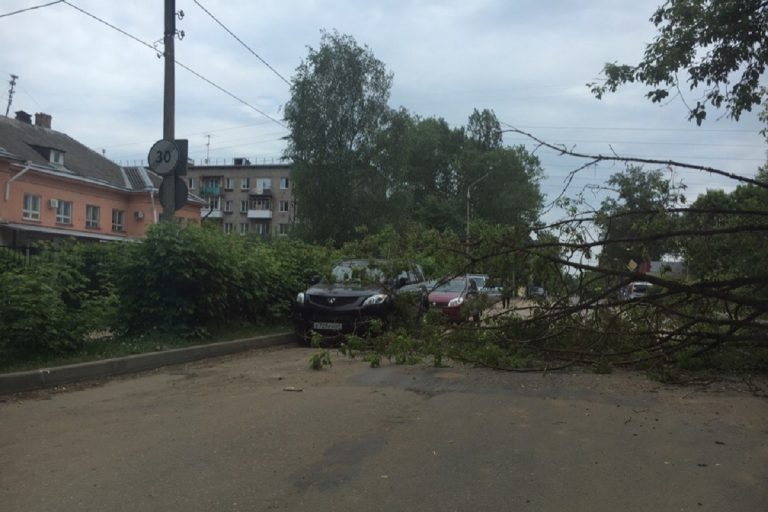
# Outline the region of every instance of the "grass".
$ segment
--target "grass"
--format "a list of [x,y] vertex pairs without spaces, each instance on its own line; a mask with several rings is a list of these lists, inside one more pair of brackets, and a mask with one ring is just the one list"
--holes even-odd
[[103,336],[86,341],[82,349],[65,356],[43,357],[21,361],[0,361],[0,373],[6,373],[31,370],[87,362],[132,355],[234,340],[287,332],[291,330],[291,326],[278,324],[271,326],[240,325],[223,327],[212,329],[202,337],[193,338],[163,334],[126,337]]

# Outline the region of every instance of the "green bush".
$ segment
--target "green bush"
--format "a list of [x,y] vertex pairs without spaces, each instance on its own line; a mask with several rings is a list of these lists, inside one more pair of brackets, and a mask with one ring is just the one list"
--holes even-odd
[[5,272],[0,275],[0,353],[4,358],[28,358],[51,354],[61,354],[77,349],[83,340],[84,326],[79,323],[80,315],[71,315],[72,311],[66,304],[56,282],[52,282],[50,272],[42,272],[37,269],[24,269],[17,272]]
[[318,272],[327,258],[325,250],[289,240],[264,240],[225,234],[216,227],[181,226],[174,224],[164,224],[151,227],[145,241],[127,245],[117,273],[116,283],[121,302],[118,326],[122,332],[170,331],[196,334],[210,327],[234,321],[245,321],[257,324],[268,324],[288,316],[293,298],[304,287],[309,275]]

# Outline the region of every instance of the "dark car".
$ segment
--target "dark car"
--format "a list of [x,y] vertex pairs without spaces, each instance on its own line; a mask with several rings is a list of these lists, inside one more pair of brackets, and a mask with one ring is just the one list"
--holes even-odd
[[544,299],[547,297],[547,293],[544,287],[540,285],[529,285],[526,290],[526,297],[532,299]]
[[318,279],[306,290],[297,295],[294,306],[294,324],[297,335],[306,340],[313,331],[325,337],[334,337],[346,334],[364,334],[373,319],[385,320],[395,307],[395,298],[401,294],[411,293],[416,294],[415,307],[421,309],[426,307],[426,291],[424,275],[421,268],[415,264],[406,265],[407,268],[399,268],[391,262],[356,259],[343,261],[335,265],[327,279]]
[[470,317],[479,321],[480,315],[479,307],[473,303],[478,296],[479,291],[475,280],[470,277],[460,277],[451,279],[436,286],[429,294],[428,300],[431,307],[440,309],[446,317],[452,321],[459,322],[463,321]]

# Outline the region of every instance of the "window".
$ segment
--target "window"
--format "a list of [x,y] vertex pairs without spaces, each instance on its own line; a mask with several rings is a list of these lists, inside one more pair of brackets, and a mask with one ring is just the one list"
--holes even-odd
[[51,149],[50,154],[50,162],[57,164],[63,165],[64,157],[64,153],[61,151],[53,149]]
[[271,191],[271,178],[257,178],[255,187],[257,193],[264,193],[264,191]]
[[247,223],[240,223],[240,234],[247,234],[249,230],[249,224]]
[[56,213],[56,223],[61,224],[72,224],[72,202],[65,201],[59,200]]
[[240,208],[240,212],[243,213],[247,213],[248,209],[248,201],[246,200],[241,200]]
[[86,205],[86,218],[85,222],[86,228],[90,228],[94,229],[99,228],[100,211],[100,207],[92,205]]
[[281,212],[285,213],[289,211],[289,203],[290,202],[281,200],[280,202],[279,200],[279,212]]
[[216,196],[214,197],[209,197],[208,200],[208,206],[209,210],[219,210],[220,208],[221,197],[220,196]]
[[288,234],[290,227],[290,225],[286,223],[283,223],[279,224],[279,234],[284,235]]
[[233,211],[233,201],[231,200],[225,200],[224,207],[224,212],[227,213],[232,213]]
[[287,177],[281,177],[280,180],[280,189],[284,190],[289,188],[289,178]]
[[225,189],[228,190],[233,190],[234,188],[234,178],[228,177],[226,178],[225,179]]
[[271,199],[255,199],[250,201],[250,209],[257,210],[271,210]]
[[190,177],[189,179],[188,177],[188,189],[191,190],[195,190],[195,178]]
[[124,232],[124,211],[120,210],[112,209],[112,231],[119,232]]
[[41,198],[39,195],[26,194],[24,195],[23,212],[23,218],[27,220],[40,220],[40,204]]
[[255,233],[259,234],[260,235],[267,235],[269,232],[269,226],[268,224],[258,223],[259,224],[255,224]]
[[224,223],[223,228],[224,226],[224,232],[228,234],[233,232],[233,224],[231,223]]
[[246,177],[247,178],[241,178],[241,188],[242,190],[246,190],[250,188],[250,179]]

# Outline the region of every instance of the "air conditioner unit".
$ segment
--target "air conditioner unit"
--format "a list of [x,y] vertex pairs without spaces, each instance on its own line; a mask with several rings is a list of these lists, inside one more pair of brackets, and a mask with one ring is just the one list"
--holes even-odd
[[59,204],[59,200],[57,199],[50,199],[49,202],[49,207],[52,208],[58,208]]
[[134,215],[137,220],[141,220],[144,219],[144,212],[140,210],[134,212]]

